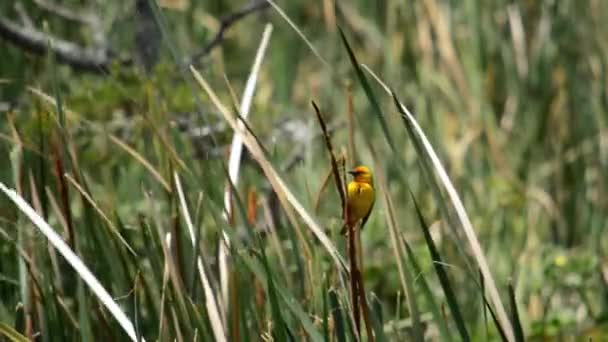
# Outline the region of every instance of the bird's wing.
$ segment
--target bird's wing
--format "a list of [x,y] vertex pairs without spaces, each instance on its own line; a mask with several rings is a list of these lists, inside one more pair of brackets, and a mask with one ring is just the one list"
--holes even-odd
[[374,199],[368,211],[364,217],[363,218],[361,222],[360,229],[362,230],[365,224],[370,216],[371,213],[375,203],[375,196]]

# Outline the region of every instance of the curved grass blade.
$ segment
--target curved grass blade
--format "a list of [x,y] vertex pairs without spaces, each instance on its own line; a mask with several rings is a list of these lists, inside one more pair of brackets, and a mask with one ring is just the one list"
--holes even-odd
[[338,27],[340,35],[348,53],[351,62],[355,70],[357,76],[371,105],[373,110],[377,117],[380,123],[386,139],[393,152],[395,151],[395,145],[391,136],[390,133],[387,122],[374,93],[354,54],[341,28]]
[[455,322],[461,337],[463,341],[471,341],[468,333],[456,299],[456,296],[453,290],[448,276],[444,269],[444,264],[431,236],[427,225],[421,213],[413,194],[410,193],[414,203],[419,222],[432,258],[434,266],[443,290],[445,294],[449,309]]
[[86,266],[83,262],[68,246],[63,240],[34,210],[26,201],[13,190],[8,189],[3,183],[0,183],[0,190],[6,194],[19,208],[46,237],[53,245],[64,257],[76,271],[77,273],[99,299],[103,305],[107,308],[130,338],[133,342],[138,340],[132,323],[107,291]]
[[[258,76],[273,29],[272,24],[266,24],[262,37],[251,71],[247,80],[239,108],[239,112],[242,118],[239,124],[243,128],[249,115],[255,92]],[[243,148],[243,142],[240,135],[236,134],[232,138],[228,166],[229,179],[236,188],[239,178],[239,173]],[[227,252],[229,248],[224,243],[220,244],[218,261],[219,265],[222,296],[224,303],[228,303],[228,279],[229,269]],[[224,194],[225,218],[227,222],[233,211],[231,203],[232,194],[228,186]]]
[[[500,324],[495,313],[487,299],[485,295],[485,285],[484,287],[485,282],[483,276],[479,270],[480,281],[479,285],[482,298],[484,304],[484,308],[489,311],[493,321],[501,338],[502,342],[509,342],[505,334],[503,329]],[[488,337],[488,331],[487,326],[485,330],[486,338]],[[488,320],[486,319],[486,312],[484,309],[484,321]]]
[[480,244],[464,206],[456,190],[428,139],[412,115],[403,104],[399,101],[394,92],[389,91],[392,96],[396,106],[401,115],[412,140],[416,142],[415,146],[418,154],[423,160],[430,159],[434,170],[447,193],[456,213],[474,257],[479,267],[487,282],[490,298],[495,306],[497,315],[502,327],[507,335],[508,341],[514,341],[513,329],[510,321],[508,318],[493,277],[490,271],[488,263],[485,257]]
[[[496,325],[498,329],[504,331],[507,337],[507,341],[515,341],[512,325],[508,318],[493,277],[474,231],[473,227],[460,198],[438,157],[429,141],[414,117],[409,111],[397,98],[394,92],[370,69],[365,67],[366,71],[368,71],[394,101],[397,108],[401,114],[409,134],[413,141],[418,155],[421,157],[423,166],[428,158],[431,162],[434,170],[449,195],[449,199],[455,210],[459,221],[465,233],[467,239],[479,268],[487,282],[490,298],[496,308],[496,312],[500,325]],[[433,182],[432,186],[437,187],[439,182]],[[447,217],[451,222],[451,214]],[[440,201],[440,207],[445,205]]]

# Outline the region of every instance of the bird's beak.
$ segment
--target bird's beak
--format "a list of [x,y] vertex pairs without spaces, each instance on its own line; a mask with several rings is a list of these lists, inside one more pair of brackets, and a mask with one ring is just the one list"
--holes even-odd
[[354,176],[358,174],[359,173],[355,170],[350,170],[352,171],[348,171],[348,173]]

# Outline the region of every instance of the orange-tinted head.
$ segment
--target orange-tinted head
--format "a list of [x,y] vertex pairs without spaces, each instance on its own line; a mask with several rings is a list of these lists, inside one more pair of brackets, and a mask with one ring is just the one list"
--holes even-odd
[[353,176],[355,181],[358,182],[367,183],[371,184],[373,181],[372,172],[368,167],[364,166],[357,166],[356,168],[348,172]]

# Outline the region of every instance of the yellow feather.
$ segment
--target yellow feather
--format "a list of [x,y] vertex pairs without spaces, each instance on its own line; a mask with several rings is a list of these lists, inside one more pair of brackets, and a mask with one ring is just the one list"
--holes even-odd
[[360,166],[349,172],[354,176],[354,180],[349,183],[347,189],[347,224],[352,225],[356,225],[361,219],[361,229],[366,222],[372,210],[375,200],[375,190],[373,186],[373,180],[371,171],[366,166]]

